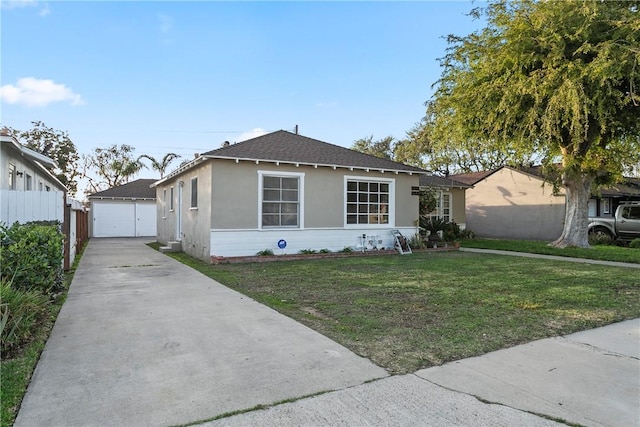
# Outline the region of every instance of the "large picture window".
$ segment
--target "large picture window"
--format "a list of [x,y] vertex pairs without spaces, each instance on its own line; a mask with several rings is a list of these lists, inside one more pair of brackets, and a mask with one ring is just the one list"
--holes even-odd
[[265,174],[261,175],[262,181],[261,214],[261,224],[263,228],[288,227],[294,228],[301,227],[301,180],[299,176],[273,176]]
[[371,224],[390,224],[391,186],[390,182],[355,180],[348,179],[346,183],[346,224],[350,225]]

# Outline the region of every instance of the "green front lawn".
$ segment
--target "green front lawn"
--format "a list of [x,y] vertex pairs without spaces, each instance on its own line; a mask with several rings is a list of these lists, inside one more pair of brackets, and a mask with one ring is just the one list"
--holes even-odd
[[511,240],[477,239],[470,239],[461,242],[461,247],[488,249],[512,251],[580,258],[633,263],[640,263],[640,249],[607,245],[595,245],[588,248],[582,248],[570,247],[562,249],[548,246],[549,242],[537,241]]
[[212,266],[182,254],[171,255],[225,285],[241,292],[316,330],[394,373],[404,373],[542,338],[574,332],[640,316],[640,274],[635,270],[595,265],[460,252],[446,252],[299,261],[222,265]]

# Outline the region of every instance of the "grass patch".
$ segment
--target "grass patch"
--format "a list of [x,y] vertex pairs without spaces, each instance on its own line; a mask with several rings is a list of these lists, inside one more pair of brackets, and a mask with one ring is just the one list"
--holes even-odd
[[640,253],[637,249],[615,246],[599,245],[588,248],[579,248],[575,247],[559,248],[548,246],[549,242],[537,241],[513,240],[475,239],[461,241],[461,247],[488,249],[522,252],[589,259],[631,263],[640,263]]
[[210,265],[181,253],[168,254],[233,289],[237,290],[316,330],[394,373],[405,373],[547,337],[574,332],[640,316],[640,276],[623,269],[605,266],[458,252],[438,253],[415,253],[410,256],[392,255],[337,259],[301,260],[288,262]]
[[33,372],[48,339],[61,308],[65,301],[68,289],[84,249],[83,247],[77,254],[72,267],[69,272],[64,274],[64,289],[51,304],[43,308],[46,312],[36,329],[28,344],[12,358],[1,361],[0,368],[1,385],[0,390],[0,425],[5,426],[13,425]]

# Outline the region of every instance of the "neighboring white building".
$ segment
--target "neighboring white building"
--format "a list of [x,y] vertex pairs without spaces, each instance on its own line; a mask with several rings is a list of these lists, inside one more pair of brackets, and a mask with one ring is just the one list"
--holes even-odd
[[0,222],[10,225],[16,222],[23,223],[34,221],[56,220],[62,223],[64,219],[64,210],[67,189],[48,169],[55,165],[54,160],[21,145],[16,138],[3,133],[0,137],[0,197]]

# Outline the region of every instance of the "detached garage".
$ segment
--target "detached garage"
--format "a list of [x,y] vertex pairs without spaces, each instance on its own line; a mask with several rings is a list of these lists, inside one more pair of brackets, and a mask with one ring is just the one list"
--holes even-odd
[[155,190],[149,187],[156,179],[140,179],[126,184],[93,194],[89,198],[91,205],[91,237],[155,237],[157,233],[157,215]]

